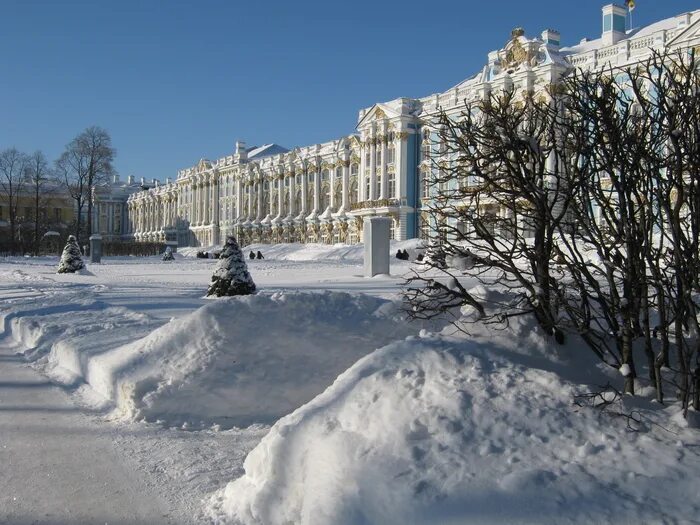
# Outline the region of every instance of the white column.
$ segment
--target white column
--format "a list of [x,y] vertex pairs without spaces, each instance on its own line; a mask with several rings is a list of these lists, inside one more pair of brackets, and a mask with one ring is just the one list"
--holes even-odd
[[324,210],[320,210],[320,186],[321,168],[319,167],[315,170],[314,179],[314,208],[319,214]]
[[304,170],[302,173],[302,195],[301,210],[307,216],[310,211],[306,206],[308,191],[308,170]]
[[241,183],[240,179],[236,179],[235,183],[236,189],[236,218],[239,218],[243,216],[244,212],[242,209],[242,200]]
[[350,164],[346,161],[342,169],[342,203],[341,205],[344,210],[348,210],[348,203],[349,193],[348,195],[349,187],[349,180]]
[[284,214],[284,177],[280,176],[277,181],[278,183],[278,216],[283,218]]
[[370,182],[369,187],[370,190],[368,195],[365,197],[369,200],[374,200],[378,197],[375,195],[376,189],[376,169],[377,171],[376,162],[376,143],[374,139],[372,139],[370,150],[370,169],[369,178]]
[[329,205],[331,210],[335,210],[336,203],[335,202],[335,198],[334,191],[336,179],[336,167],[329,170],[329,187],[330,191],[329,200]]
[[289,210],[289,215],[294,217],[297,212],[295,205],[295,200],[297,188],[296,187],[296,173],[293,173],[290,178],[289,191],[289,204],[288,202]]
[[212,183],[213,184],[212,191],[212,220],[213,224],[218,226],[220,213],[219,212],[219,195],[218,188],[219,190],[219,185],[215,179]]
[[389,197],[392,198],[404,199],[407,193],[406,191],[405,184],[412,178],[407,174],[403,174],[404,166],[404,158],[405,140],[401,138],[401,134],[400,132],[396,134],[396,138],[394,144],[394,163],[396,186],[396,195]]
[[379,199],[387,199],[387,170],[386,166],[387,152],[387,143],[384,138],[381,143],[381,163],[378,172],[381,173],[381,181],[380,192]]

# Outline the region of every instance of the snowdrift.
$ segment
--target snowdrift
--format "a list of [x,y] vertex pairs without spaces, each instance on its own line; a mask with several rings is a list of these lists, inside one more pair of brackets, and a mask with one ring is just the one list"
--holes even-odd
[[214,300],[189,315],[171,321],[139,340],[95,354],[86,352],[86,345],[76,345],[63,339],[55,343],[48,358],[47,370],[52,377],[75,383],[83,380],[90,387],[83,392],[85,399],[98,406],[100,400],[110,402],[116,409],[115,415],[131,419],[141,419],[194,428],[216,425],[222,428],[272,423],[310,400],[329,386],[338,375],[377,346],[414,332],[416,328],[408,325],[394,303],[368,296],[326,292],[317,294],[283,293]]
[[[217,523],[326,525],[395,524],[612,523],[689,522],[697,519],[698,505],[693,469],[700,465],[696,450],[668,432],[628,432],[622,421],[603,418],[591,409],[575,409],[571,400],[580,388],[546,367],[553,361],[541,356],[548,344],[525,326],[522,330],[476,335],[469,341],[425,334],[388,345],[360,360],[315,400],[279,421],[245,460],[245,474],[211,498],[211,515]],[[678,462],[682,455],[694,457],[693,461]]]
[[[279,244],[252,244],[242,248],[244,255],[254,252],[261,251],[265,259],[295,261],[329,261],[362,262],[364,255],[364,244],[358,244],[351,245],[341,244],[332,245],[309,243],[305,244],[297,243],[281,243]],[[412,239],[405,241],[391,241],[390,252],[392,256],[400,249],[407,249],[413,260],[418,252],[423,250],[424,242],[418,239]],[[221,246],[213,246],[206,248],[180,248],[179,253],[186,257],[195,257],[198,251],[204,251],[213,252],[221,250]],[[392,263],[399,262],[392,259]]]

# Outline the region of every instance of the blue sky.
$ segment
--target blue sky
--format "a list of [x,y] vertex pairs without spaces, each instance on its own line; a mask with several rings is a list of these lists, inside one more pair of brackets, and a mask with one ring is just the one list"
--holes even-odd
[[[13,145],[28,152],[41,148],[53,160],[69,140],[88,125],[106,127],[118,152],[116,165],[121,175],[163,179],[205,157],[217,158],[231,153],[237,138],[253,145],[274,141],[288,147],[326,141],[353,132],[359,108],[401,96],[418,97],[445,90],[483,67],[488,51],[502,47],[514,26],[523,26],[530,36],[550,27],[561,31],[563,46],[600,35],[602,0],[400,1],[353,0],[349,2],[198,0],[187,1],[119,0],[0,0],[0,149]],[[642,25],[700,7],[699,0],[638,0],[633,25]]]

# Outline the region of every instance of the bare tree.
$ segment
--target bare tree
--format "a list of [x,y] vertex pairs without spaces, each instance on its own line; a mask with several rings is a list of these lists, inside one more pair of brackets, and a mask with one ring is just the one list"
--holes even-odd
[[115,171],[113,163],[116,152],[111,143],[111,138],[108,132],[102,128],[95,126],[88,128],[82,133],[77,138],[87,159],[87,175],[86,179],[88,190],[90,193],[87,203],[87,236],[89,237],[92,233],[92,219],[95,193],[95,189],[99,184],[108,180]]
[[26,181],[27,189],[31,192],[33,208],[32,216],[33,228],[33,251],[35,255],[39,255],[39,248],[42,232],[46,227],[47,222],[46,207],[48,201],[46,193],[49,189],[49,185],[53,180],[53,174],[45,156],[42,151],[37,151],[28,158],[27,174]]
[[[438,154],[430,163],[431,202],[428,206],[435,244],[427,251],[426,261],[409,280],[406,295],[414,317],[429,318],[465,305],[475,306],[483,322],[506,321],[513,316],[532,313],[544,331],[557,335],[560,328],[580,336],[603,362],[621,370],[625,392],[633,395],[644,361],[635,356],[645,355],[649,381],[656,389],[657,401],[664,402],[664,385],[675,385],[685,414],[691,405],[700,408],[700,89],[700,68],[693,53],[653,54],[649,60],[627,67],[596,71],[573,70],[543,98],[503,91],[467,105],[457,118],[443,114],[432,124],[437,132]],[[464,276],[508,292],[487,309],[465,287]]]
[[507,287],[512,293],[512,299],[496,308],[493,318],[501,322],[512,316],[533,313],[545,333],[561,336],[557,329],[558,315],[551,288],[557,284],[551,266],[556,254],[555,238],[560,225],[566,216],[570,192],[559,184],[562,152],[558,130],[559,110],[556,101],[549,98],[541,100],[507,91],[467,105],[457,117],[450,117],[444,111],[434,125],[437,131],[439,157],[429,165],[433,199],[428,208],[442,256],[427,258],[425,264],[409,279],[407,294],[413,316],[424,317],[439,304],[447,308],[477,301],[461,286],[460,277],[466,276]]
[[84,228],[88,238],[92,232],[92,217],[94,202],[95,187],[110,177],[114,173],[113,162],[116,151],[111,144],[111,139],[107,131],[99,127],[94,126],[87,129],[71,141],[62,155],[57,162],[57,169],[62,179],[76,203],[77,213],[75,236],[80,243],[83,226],[83,211],[87,211]]
[[75,202],[76,216],[74,234],[79,245],[83,228],[82,229],[83,212],[90,196],[88,182],[88,159],[84,156],[82,147],[75,138],[66,148],[66,149],[56,162],[56,172],[61,179],[70,196]]
[[16,238],[19,225],[18,222],[18,205],[19,199],[23,192],[26,184],[26,172],[28,165],[28,157],[15,148],[0,151],[0,191],[2,191],[3,198],[8,204],[9,241],[10,253],[16,253]]

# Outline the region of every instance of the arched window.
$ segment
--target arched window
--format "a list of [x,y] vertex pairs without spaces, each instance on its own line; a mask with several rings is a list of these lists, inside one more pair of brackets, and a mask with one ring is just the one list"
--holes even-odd
[[349,202],[350,206],[351,206],[359,202],[359,189],[358,185],[357,178],[351,178],[349,186]]
[[359,184],[358,180],[359,176],[359,166],[356,164],[352,164],[350,169],[349,192],[348,198],[350,205],[357,203],[360,199],[359,194]]
[[330,184],[325,181],[321,183],[320,202],[320,212],[323,213],[327,209],[330,204]]
[[295,214],[299,214],[302,210],[302,192],[299,188],[296,192],[295,196],[294,205]]
[[342,205],[342,179],[336,179],[334,187],[334,204],[337,211]]
[[305,206],[305,214],[310,214],[314,207],[314,188],[313,184],[308,184],[307,187]]
[[[270,210],[270,196],[269,192],[265,192],[263,195],[263,208],[262,212],[264,216],[268,214],[268,210]],[[273,199],[272,210],[273,215],[274,213],[274,201]]]
[[[268,203],[270,207],[270,214],[273,216],[277,215],[278,210],[277,209],[277,190],[273,190],[269,193],[265,192],[265,199],[269,199]],[[267,212],[268,207],[265,205],[265,209]]]

